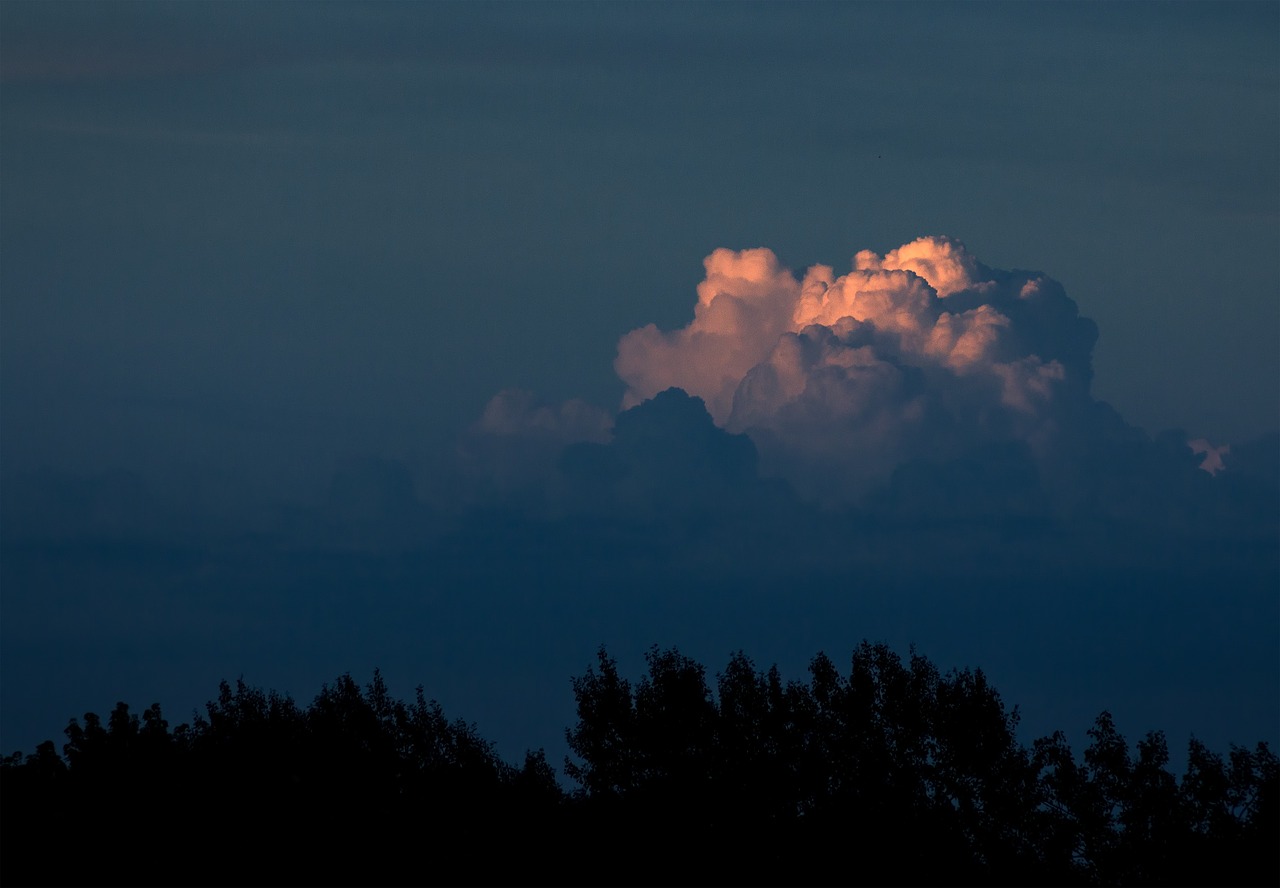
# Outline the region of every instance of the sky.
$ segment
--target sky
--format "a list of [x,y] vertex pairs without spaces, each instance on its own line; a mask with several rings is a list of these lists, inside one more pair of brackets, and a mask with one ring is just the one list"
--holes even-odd
[[737,648],[799,677],[812,654],[881,639],[950,667],[982,666],[1035,730],[1081,732],[1103,707],[1133,736],[1157,728],[1218,743],[1280,740],[1280,493],[1280,6],[1275,3],[691,3],[10,3],[0,7],[0,749],[31,748],[87,709],[161,701],[175,723],[236,675],[308,699],[326,679],[381,669],[404,696],[418,683],[513,756],[543,744],[554,757],[573,712],[569,681],[604,644],[637,669],[648,646],[677,644],[715,670]]

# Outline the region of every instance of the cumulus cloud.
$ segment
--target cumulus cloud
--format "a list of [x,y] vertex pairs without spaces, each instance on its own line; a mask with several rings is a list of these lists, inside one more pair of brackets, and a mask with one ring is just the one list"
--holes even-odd
[[619,414],[610,444],[582,442],[565,449],[559,461],[564,505],[569,511],[688,518],[710,509],[719,513],[752,511],[769,489],[759,483],[756,449],[746,436],[731,434],[713,424],[702,400],[673,388]]
[[[507,391],[495,396],[463,442],[463,452],[487,492],[536,509],[638,513],[690,508],[708,498],[737,504],[781,503],[776,488],[742,499],[730,491],[751,489],[759,479],[784,480],[801,501],[902,521],[1013,522],[1100,519],[1144,526],[1190,526],[1210,519],[1224,529],[1244,515],[1263,516],[1259,526],[1275,524],[1252,485],[1214,483],[1260,461],[1175,431],[1152,438],[1091,395],[1092,352],[1099,331],[1058,283],[1040,272],[989,268],[952,237],[925,237],[886,252],[858,251],[846,272],[818,264],[797,275],[767,249],[717,250],[706,258],[691,322],[675,331],[648,325],[621,337],[614,367],[627,387],[617,419],[580,401],[544,404],[527,392]],[[734,478],[719,478],[715,465],[733,450]]]
[[520,389],[507,389],[500,392],[489,401],[473,431],[487,435],[542,439],[565,444],[582,441],[603,442],[608,440],[612,423],[611,414],[579,399],[572,399],[558,405],[552,405],[540,402],[533,393]]
[[765,470],[787,477],[806,493],[839,501],[857,497],[887,480],[895,467],[916,458],[955,459],[997,442],[1022,441],[1044,456],[1062,424],[1088,400],[1092,348],[1098,332],[1057,283],[1037,272],[995,270],[980,263],[959,240],[926,236],[882,255],[865,250],[855,254],[850,271],[837,275],[832,267],[817,264],[798,277],[768,249],[717,250],[705,259],[706,278],[698,285],[694,319],[683,329],[663,332],[651,324],[621,338],[615,368],[627,386],[623,407],[637,404],[674,385],[702,399],[717,424],[730,431],[748,434],[758,445]]
[[553,404],[542,401],[528,390],[506,389],[494,396],[485,407],[481,416],[462,437],[459,446],[460,470],[470,484],[463,496],[512,498],[539,502],[545,495],[545,482],[554,473],[557,459],[564,447],[578,443],[602,443],[610,441],[614,419],[610,413],[579,399]]

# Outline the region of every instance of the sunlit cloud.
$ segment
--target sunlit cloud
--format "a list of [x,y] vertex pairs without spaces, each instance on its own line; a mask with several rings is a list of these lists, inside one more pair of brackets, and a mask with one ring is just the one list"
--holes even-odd
[[761,449],[763,464],[812,493],[840,498],[861,493],[910,458],[951,458],[977,446],[1012,438],[1038,444],[1052,438],[1072,402],[1087,401],[1096,329],[1057,283],[1039,273],[986,268],[957,239],[926,236],[882,255],[866,250],[856,253],[851,271],[837,275],[832,267],[817,264],[798,277],[768,249],[717,250],[707,257],[692,320],[685,328],[664,332],[652,325],[628,333],[620,342],[615,368],[628,387],[622,405],[629,408],[674,385],[703,399],[716,423],[731,431],[748,433]]
[[[991,269],[954,238],[923,237],[883,254],[859,251],[845,273],[821,264],[796,274],[769,249],[716,250],[706,257],[689,324],[669,331],[650,324],[621,337],[614,366],[625,387],[620,418],[578,400],[555,405],[538,402],[530,393],[509,390],[494,397],[463,443],[464,456],[486,484],[499,491],[534,490],[539,502],[552,503],[565,491],[585,502],[583,490],[626,476],[656,485],[654,468],[617,450],[610,455],[573,445],[619,446],[618,429],[632,421],[650,430],[639,437],[667,454],[660,462],[671,470],[690,453],[665,424],[663,409],[629,415],[674,388],[690,397],[677,428],[705,437],[688,413],[707,414],[708,427],[751,440],[753,473],[783,481],[805,501],[907,514],[941,514],[1098,515],[1144,520],[1171,512],[1178,497],[1199,497],[1204,476],[1223,472],[1228,449],[1172,431],[1153,439],[1092,395],[1092,353],[1098,330],[1057,282],[1039,271]],[[572,465],[580,457],[600,471]]]

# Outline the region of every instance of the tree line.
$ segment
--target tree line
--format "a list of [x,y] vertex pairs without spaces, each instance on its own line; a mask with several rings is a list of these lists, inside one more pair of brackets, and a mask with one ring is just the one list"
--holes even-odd
[[226,681],[200,715],[172,729],[156,704],[137,714],[120,702],[105,720],[91,712],[67,725],[61,754],[51,740],[0,760],[0,870],[5,884],[303,884],[563,883],[1082,884],[1280,884],[1280,763],[1265,742],[1219,754],[1192,739],[1181,779],[1170,771],[1166,739],[1156,731],[1131,746],[1104,711],[1089,732],[1089,746],[1077,758],[1060,732],[1023,746],[1017,739],[1018,711],[1008,709],[980,670],[941,672],[926,658],[863,642],[843,672],[823,653],[811,660],[807,681],[784,680],[776,667],[763,672],[739,652],[709,682],[703,666],[674,649],[649,651],[645,674],[629,682],[606,651],[572,684],[578,720],[567,732],[566,789],[540,749],[511,765],[465,721],[449,720],[420,687],[411,703],[393,699],[378,671],[366,687],[344,674],[303,708],[288,696]]

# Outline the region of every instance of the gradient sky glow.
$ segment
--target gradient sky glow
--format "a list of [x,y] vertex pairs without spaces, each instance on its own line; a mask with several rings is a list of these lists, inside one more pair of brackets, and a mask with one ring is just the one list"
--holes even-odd
[[[29,748],[83,711],[125,700],[189,709],[237,674],[305,697],[343,670],[416,684],[511,747],[558,743],[575,675],[603,640],[633,664],[650,643],[679,643],[712,664],[734,649],[799,668],[822,645],[835,655],[866,637],[919,646],[940,665],[981,665],[1038,728],[1079,730],[1106,705],[1130,716],[1129,733],[1160,727],[1247,742],[1276,738],[1277,556],[1268,502],[1280,392],[1280,3],[28,3],[0,3],[0,424],[2,749]],[[1079,463],[988,425],[920,425],[950,429],[952,450],[917,447],[858,488],[858,508],[921,528],[940,516],[1005,532],[1058,514],[1066,532],[1008,545],[922,530],[930,556],[864,514],[827,527],[790,463],[797,439],[845,456],[865,438],[825,437],[828,415],[792,406],[730,422],[739,383],[761,365],[808,380],[769,336],[721,390],[684,374],[697,360],[652,358],[713,311],[698,282],[738,260],[802,288],[806,268],[829,265],[834,279],[926,236],[952,237],[985,267],[1048,280],[1099,332],[1091,353],[1062,346],[1063,378],[1091,373],[1088,394],[1034,416],[1075,430]],[[1215,487],[1180,463],[1186,440],[1229,451],[1264,487]],[[1082,518],[1097,502],[1065,498],[1074,485],[1113,492],[1106,520],[1166,523],[1133,532],[1127,555]],[[1035,326],[1037,353],[973,352],[1008,377],[1058,339]],[[963,385],[924,403],[934,420],[989,402]],[[1200,549],[1154,567],[1171,534],[1199,535],[1206,524],[1224,528]],[[875,356],[914,386],[934,371],[876,341]],[[704,399],[716,425],[691,401],[649,399],[672,384]],[[692,516],[668,537],[651,529],[673,511]],[[921,290],[919,322],[936,323],[937,298]],[[800,303],[786,303],[786,333],[802,333]],[[838,322],[813,304],[804,321]]]

